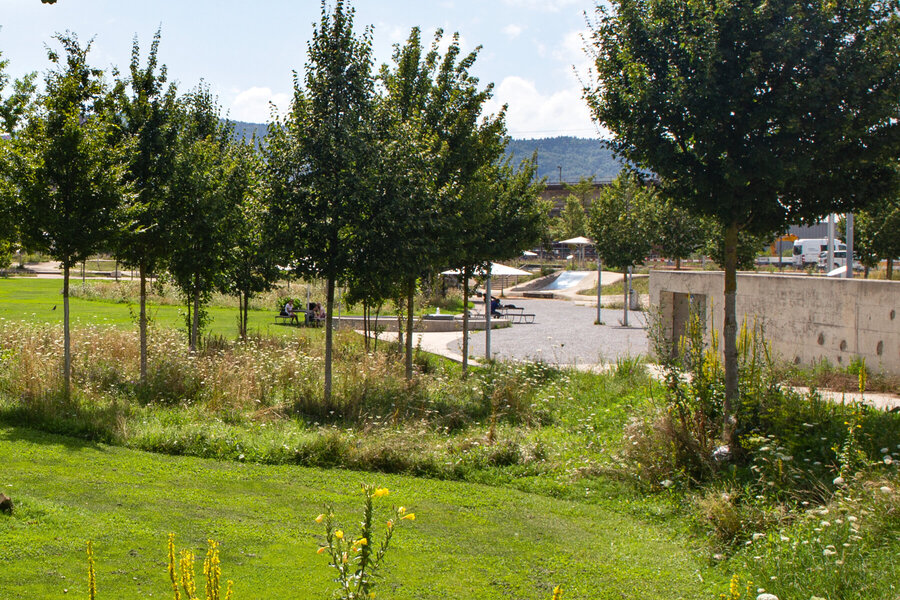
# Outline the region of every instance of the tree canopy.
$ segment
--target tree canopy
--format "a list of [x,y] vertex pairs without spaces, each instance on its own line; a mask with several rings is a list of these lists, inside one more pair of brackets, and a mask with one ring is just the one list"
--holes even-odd
[[723,436],[728,445],[734,429],[731,407],[738,395],[735,301],[738,233],[768,234],[785,229],[790,224],[860,207],[896,186],[900,82],[900,5],[896,0],[837,0],[833,2],[773,0],[762,3],[750,0],[614,0],[608,5],[599,5],[591,36],[596,79],[584,92],[596,120],[613,134],[612,146],[619,155],[661,177],[668,197],[697,213],[714,218],[722,227],[725,251],[725,311],[723,337],[726,377]]

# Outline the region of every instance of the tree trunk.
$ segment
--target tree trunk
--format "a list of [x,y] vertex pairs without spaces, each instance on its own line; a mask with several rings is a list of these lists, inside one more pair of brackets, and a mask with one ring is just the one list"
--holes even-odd
[[199,343],[199,319],[200,297],[199,291],[195,291],[193,297],[193,309],[191,331],[191,340],[190,349],[193,353],[198,349]]
[[374,340],[373,348],[373,352],[377,352],[378,346],[379,333],[378,324],[379,319],[381,310],[383,305],[383,301],[379,301],[378,305],[375,312],[375,324],[372,332]]
[[886,279],[890,281],[891,280],[893,279],[893,258],[889,258],[887,261],[886,268]]
[[723,405],[723,441],[725,445],[730,446],[733,440],[733,435],[735,428],[735,419],[733,411],[739,400],[737,352],[736,284],[738,231],[738,225],[733,223],[725,231],[724,314],[723,341],[725,376],[725,397]]
[[681,264],[682,260],[679,256],[677,259],[676,257],[676,270],[680,270],[681,268]]
[[369,328],[370,324],[370,320],[369,305],[367,300],[363,300],[363,318],[364,340],[364,347],[366,352],[368,353],[370,349]]
[[628,305],[629,297],[628,299],[629,287],[628,285],[629,281],[628,269],[624,269],[623,288],[623,296],[624,300],[623,311],[623,320],[622,322],[623,326],[628,327],[628,315],[629,317]]
[[412,344],[415,284],[415,279],[410,279],[407,284],[407,324],[406,339],[405,376],[407,381],[411,381],[413,372],[412,363],[413,344]]
[[324,394],[324,401],[326,405],[330,405],[332,392],[332,366],[333,322],[333,312],[335,288],[335,283],[334,278],[329,276],[327,280],[325,334],[325,371]]
[[141,384],[146,384],[147,380],[147,329],[146,306],[146,268],[143,262],[139,265],[140,287],[139,327],[140,345],[140,378]]
[[240,324],[241,332],[240,330],[241,339],[246,342],[248,331],[248,319],[249,297],[249,292],[242,293],[242,300],[240,308],[241,315],[240,316]]
[[465,380],[468,374],[469,320],[468,300],[469,288],[468,275],[469,277],[469,270],[466,266],[463,270],[463,325],[462,329],[463,333],[462,358],[462,375]]
[[64,360],[63,365],[64,387],[64,396],[67,401],[71,397],[71,349],[70,326],[69,290],[70,270],[68,260],[64,260],[64,266],[63,307],[64,321]]

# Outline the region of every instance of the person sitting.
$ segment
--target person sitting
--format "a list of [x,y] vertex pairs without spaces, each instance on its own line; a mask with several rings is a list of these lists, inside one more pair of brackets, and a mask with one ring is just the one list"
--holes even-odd
[[326,313],[322,307],[320,303],[316,303],[313,312],[314,319],[317,326],[325,321],[326,317]]
[[502,316],[499,310],[501,308],[501,304],[499,299],[495,297],[491,296],[490,303],[490,307],[491,315],[498,318]]
[[283,312],[285,315],[290,317],[290,322],[299,324],[298,316],[294,309],[294,306],[292,300],[288,299],[284,307]]

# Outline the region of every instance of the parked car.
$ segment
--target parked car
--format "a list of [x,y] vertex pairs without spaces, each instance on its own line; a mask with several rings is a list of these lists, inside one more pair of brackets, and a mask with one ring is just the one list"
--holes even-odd
[[[808,265],[816,264],[817,257],[820,256],[820,252],[828,250],[828,240],[824,238],[816,238],[814,239],[800,239],[795,241],[793,245],[793,263],[796,268],[804,268]],[[845,244],[835,240],[835,250],[846,250]]]
[[[827,251],[822,251],[818,257],[818,267],[823,270],[828,271],[845,266],[847,261],[845,248],[840,250],[835,250],[833,257],[833,264],[830,266],[827,265],[828,257]],[[858,261],[854,260],[853,269],[856,271],[862,271],[862,266]]]

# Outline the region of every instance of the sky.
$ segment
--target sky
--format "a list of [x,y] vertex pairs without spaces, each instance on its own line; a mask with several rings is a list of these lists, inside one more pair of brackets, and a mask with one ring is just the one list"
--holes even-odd
[[[54,5],[44,5],[38,0],[0,0],[0,54],[9,62],[6,73],[14,78],[35,70],[42,75],[48,70],[47,49],[60,49],[53,35],[70,29],[84,43],[92,38],[91,63],[99,68],[127,70],[135,35],[145,57],[156,31],[161,27],[160,60],[183,93],[205,80],[231,120],[269,122],[270,102],[284,111],[291,94],[294,71],[303,74],[307,43],[320,16],[319,0],[60,0]],[[393,45],[405,42],[413,25],[421,28],[428,43],[436,29],[459,33],[464,52],[483,46],[472,71],[483,84],[494,83],[494,96],[487,108],[493,114],[506,104],[508,133],[515,138],[540,138],[564,135],[586,138],[600,137],[582,97],[582,81],[587,81],[589,61],[583,49],[587,28],[585,14],[593,15],[595,2],[588,0],[354,0],[356,30],[361,33],[366,25],[373,26],[373,49],[377,66],[390,61]]]

